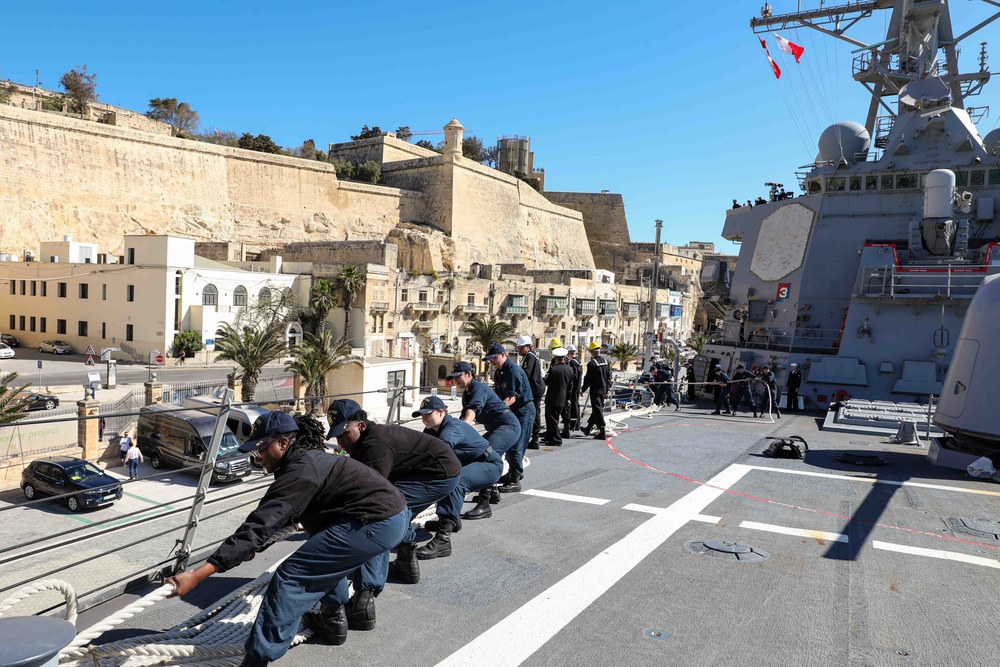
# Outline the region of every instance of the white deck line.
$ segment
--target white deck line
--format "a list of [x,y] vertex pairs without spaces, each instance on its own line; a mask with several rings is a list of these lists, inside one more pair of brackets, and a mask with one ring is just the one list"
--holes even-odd
[[583,496],[560,493],[534,489],[529,489],[521,492],[522,495],[529,495],[533,496],[595,505],[603,505],[611,501],[610,500]]
[[[663,508],[637,504],[628,504],[621,509],[652,514],[660,514],[668,508]],[[721,517],[699,514],[691,517],[691,521],[696,521],[715,524],[721,522]]]
[[906,481],[883,480],[872,478],[824,473],[787,469],[774,468],[761,466],[748,466],[755,470],[816,477],[822,478],[860,482],[884,484],[896,486],[907,486],[964,493],[984,495],[1000,497],[1000,492],[984,490],[963,488],[943,485]]
[[916,547],[872,540],[872,546],[877,549],[941,559],[945,560],[975,564],[1000,570],[1000,561],[993,559],[962,554],[956,552]]
[[740,528],[745,528],[795,536],[805,537],[820,540],[834,541],[848,543],[848,536],[843,534],[786,527],[749,521],[745,521],[740,524]]
[[608,547],[584,565],[532,599],[466,645],[439,663],[437,667],[463,667],[488,664],[492,667],[516,667],[526,660],[676,532],[749,472],[749,466],[734,463],[707,482],[684,496],[637,527],[622,539]]

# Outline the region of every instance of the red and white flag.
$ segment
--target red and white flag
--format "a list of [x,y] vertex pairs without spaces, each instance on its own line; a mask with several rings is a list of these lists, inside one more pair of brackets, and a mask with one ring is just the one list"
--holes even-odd
[[765,51],[767,58],[771,65],[774,73],[777,79],[780,79],[781,71],[779,67],[773,59],[770,54],[768,48],[764,39],[758,36],[762,47]]
[[794,57],[797,64],[800,62],[800,58],[804,52],[804,48],[801,46],[787,40],[776,33],[774,35],[778,48],[783,52]]

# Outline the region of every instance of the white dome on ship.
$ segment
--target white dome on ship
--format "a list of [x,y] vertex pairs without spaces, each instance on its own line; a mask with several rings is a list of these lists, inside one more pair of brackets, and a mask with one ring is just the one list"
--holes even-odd
[[843,158],[849,164],[853,164],[867,154],[870,146],[870,135],[865,127],[855,122],[846,121],[835,123],[823,131],[818,143],[819,152],[817,160],[831,162],[838,165]]
[[988,133],[984,139],[983,144],[988,154],[993,154],[996,149],[1000,146],[1000,128],[996,128]]

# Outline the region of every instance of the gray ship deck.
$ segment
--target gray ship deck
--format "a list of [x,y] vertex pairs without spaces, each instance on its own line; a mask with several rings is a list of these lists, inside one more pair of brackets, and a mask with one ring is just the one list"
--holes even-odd
[[[748,417],[712,417],[698,408],[661,412],[649,420],[637,419],[609,443],[580,438],[532,454],[524,493],[505,497],[489,520],[464,523],[450,558],[422,562],[422,581],[413,587],[390,583],[377,602],[378,626],[373,632],[351,632],[345,645],[335,648],[311,642],[294,648],[277,665],[351,664],[468,665],[896,665],[912,661],[933,665],[983,665],[995,660],[995,589],[1000,582],[998,540],[953,532],[946,520],[953,517],[998,519],[998,487],[925,462],[925,450],[819,430],[816,416],[786,416],[773,424]],[[260,573],[299,543],[295,539],[279,544],[233,571],[211,578],[185,600],[165,600],[103,638],[108,640],[171,627]],[[746,543],[770,556],[761,562],[737,562],[733,556],[700,556],[685,545],[710,539]],[[766,435],[803,435],[812,448],[804,461],[761,458]],[[839,463],[835,457],[846,450],[879,455],[890,464],[867,469]],[[85,613],[81,628],[121,606],[127,596]]]

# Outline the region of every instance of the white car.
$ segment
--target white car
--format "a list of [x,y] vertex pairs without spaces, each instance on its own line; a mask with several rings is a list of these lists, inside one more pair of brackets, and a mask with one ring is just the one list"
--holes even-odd
[[69,344],[61,340],[43,340],[39,346],[39,352],[45,353],[46,352],[54,354],[73,354],[73,349]]
[[4,343],[0,343],[0,359],[4,359],[13,358],[15,355],[14,350]]

